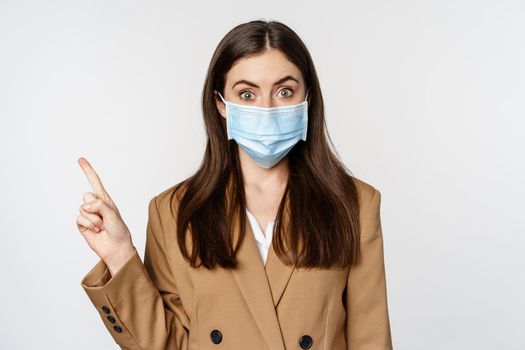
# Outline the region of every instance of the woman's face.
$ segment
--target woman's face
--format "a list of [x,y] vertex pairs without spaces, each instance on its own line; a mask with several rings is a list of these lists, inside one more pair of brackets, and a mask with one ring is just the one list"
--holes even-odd
[[[239,59],[227,73],[223,97],[226,101],[239,104],[262,107],[273,107],[287,105],[298,104],[305,100],[306,94],[305,87],[302,75],[300,71],[294,64],[290,62],[282,52],[278,50],[273,49],[256,56],[248,57]],[[217,102],[217,107],[222,116],[226,119],[226,113],[225,106],[220,97]]]

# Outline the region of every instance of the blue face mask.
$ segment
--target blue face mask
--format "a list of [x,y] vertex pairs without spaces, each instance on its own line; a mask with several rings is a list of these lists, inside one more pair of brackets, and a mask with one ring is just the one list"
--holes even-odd
[[308,104],[307,99],[298,104],[266,108],[265,107],[249,106],[225,101],[222,95],[218,93],[226,106],[226,112],[228,140],[234,139],[241,148],[256,162],[265,169],[271,168],[287,155],[288,153],[299,140],[306,140],[308,121]]

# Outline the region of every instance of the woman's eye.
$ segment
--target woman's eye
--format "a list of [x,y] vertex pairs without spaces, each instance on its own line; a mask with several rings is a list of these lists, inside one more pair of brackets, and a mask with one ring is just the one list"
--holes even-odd
[[[285,88],[281,90],[280,89],[279,93],[282,97],[289,98],[293,94],[293,90],[292,90],[288,88]],[[288,91],[289,93],[282,94],[283,90],[284,92]]]
[[241,92],[240,97],[241,95],[241,99],[246,100],[251,100],[251,98],[249,98],[250,95],[254,95],[250,92],[246,91],[245,92]]

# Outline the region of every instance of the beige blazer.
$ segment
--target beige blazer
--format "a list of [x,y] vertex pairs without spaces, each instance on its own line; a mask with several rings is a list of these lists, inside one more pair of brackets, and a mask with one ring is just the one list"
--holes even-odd
[[83,277],[81,284],[102,319],[103,323],[115,341],[122,349],[159,350],[163,349],[182,350],[264,350],[306,349],[317,350],[393,350],[389,320],[380,216],[380,192],[371,185],[356,179],[361,207],[361,239],[362,259],[360,264],[351,268],[317,269],[308,270],[285,265],[278,258],[271,245],[265,267],[262,262],[250,224],[246,221],[246,236],[238,253],[239,269],[234,270],[219,268],[210,271],[202,267],[194,270],[183,259],[174,236],[175,222],[170,213],[169,198],[174,187],[164,190],[149,201],[147,232],[143,263],[137,251],[115,275],[111,276],[105,263],[101,260]]

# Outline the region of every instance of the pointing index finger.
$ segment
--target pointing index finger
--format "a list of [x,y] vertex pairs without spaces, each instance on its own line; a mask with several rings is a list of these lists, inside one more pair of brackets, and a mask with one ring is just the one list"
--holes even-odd
[[105,198],[109,199],[109,196],[102,184],[99,177],[88,161],[82,157],[77,160],[79,164],[86,175],[89,182],[90,183],[94,193],[101,199],[105,199]]

